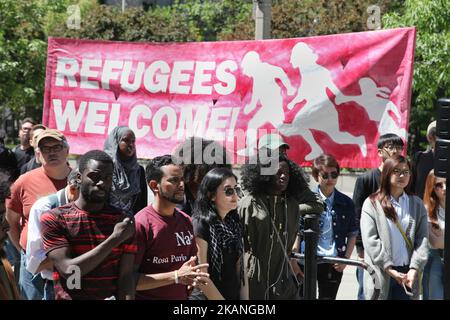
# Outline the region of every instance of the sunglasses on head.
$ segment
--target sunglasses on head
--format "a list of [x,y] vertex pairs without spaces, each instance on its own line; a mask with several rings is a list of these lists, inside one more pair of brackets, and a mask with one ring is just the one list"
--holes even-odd
[[233,187],[235,188],[230,187],[226,187],[224,190],[225,196],[229,197],[234,195],[235,192],[238,197],[242,197],[243,194],[241,188],[238,186]]
[[436,188],[444,188],[442,187],[446,186],[446,182],[439,182],[434,185]]
[[322,179],[326,179],[324,180],[331,179],[337,179],[338,175],[339,176],[338,172],[334,171],[335,172],[327,173],[321,173],[321,174]]

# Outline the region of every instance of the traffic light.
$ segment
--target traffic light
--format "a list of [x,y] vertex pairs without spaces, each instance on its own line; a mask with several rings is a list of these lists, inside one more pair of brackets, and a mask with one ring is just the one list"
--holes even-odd
[[450,98],[442,98],[438,100],[438,115],[436,129],[436,133],[435,160],[435,175],[441,177],[446,178],[450,162],[449,160],[450,154]]
[[[443,98],[438,100],[438,115],[436,129],[436,137],[437,137],[435,149],[435,175],[447,179],[447,184],[450,180],[450,120],[450,98]],[[444,300],[450,300],[450,233],[447,229],[445,232],[444,247]],[[450,227],[450,193],[446,192],[445,224]]]

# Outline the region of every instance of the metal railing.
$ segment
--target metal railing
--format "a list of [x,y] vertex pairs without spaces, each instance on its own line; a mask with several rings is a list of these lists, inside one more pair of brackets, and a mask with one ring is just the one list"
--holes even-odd
[[[379,297],[381,289],[381,285],[380,280],[377,275],[374,269],[369,265],[362,261],[350,259],[333,257],[322,257],[316,256],[315,264],[324,263],[336,263],[349,265],[363,268],[364,270],[368,272],[372,279],[374,285],[374,289],[373,293],[371,297],[367,298],[367,300],[377,300]],[[296,253],[292,251],[291,256],[301,262],[305,263],[305,254]],[[311,295],[311,291],[305,290],[305,298],[310,300],[314,299]],[[308,283],[311,283],[311,281],[304,281],[305,285]],[[307,275],[305,272],[305,280],[306,280]],[[315,291],[314,289],[313,293],[315,298]],[[316,276],[314,280],[318,279]],[[311,259],[312,261],[315,259]],[[315,285],[313,287],[315,289]]]

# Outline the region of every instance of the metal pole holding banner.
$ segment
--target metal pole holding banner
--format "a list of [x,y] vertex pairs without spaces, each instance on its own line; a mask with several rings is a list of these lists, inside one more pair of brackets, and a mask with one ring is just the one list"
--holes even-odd
[[255,11],[254,10],[255,26],[255,40],[270,39],[271,35],[271,16],[272,0],[253,0],[253,4]]
[[307,214],[304,218],[304,239],[305,243],[304,284],[304,300],[315,300],[316,298],[317,265],[316,256],[319,231],[319,215],[311,215]]
[[[446,178],[448,184],[450,180],[450,104],[450,98],[443,98],[438,100],[438,116],[436,130],[437,139],[435,147],[435,166],[434,172],[436,176]],[[444,251],[444,299],[450,300],[450,232],[447,231],[448,227],[445,228]],[[445,225],[450,227],[450,195],[447,191],[446,195],[445,218]]]

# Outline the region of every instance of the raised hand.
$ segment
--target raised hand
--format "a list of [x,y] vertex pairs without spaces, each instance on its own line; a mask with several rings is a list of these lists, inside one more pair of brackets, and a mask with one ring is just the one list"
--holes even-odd
[[112,236],[118,239],[119,242],[121,243],[130,238],[134,236],[135,232],[135,228],[134,219],[128,217],[123,220],[123,221],[116,224],[113,231]]

